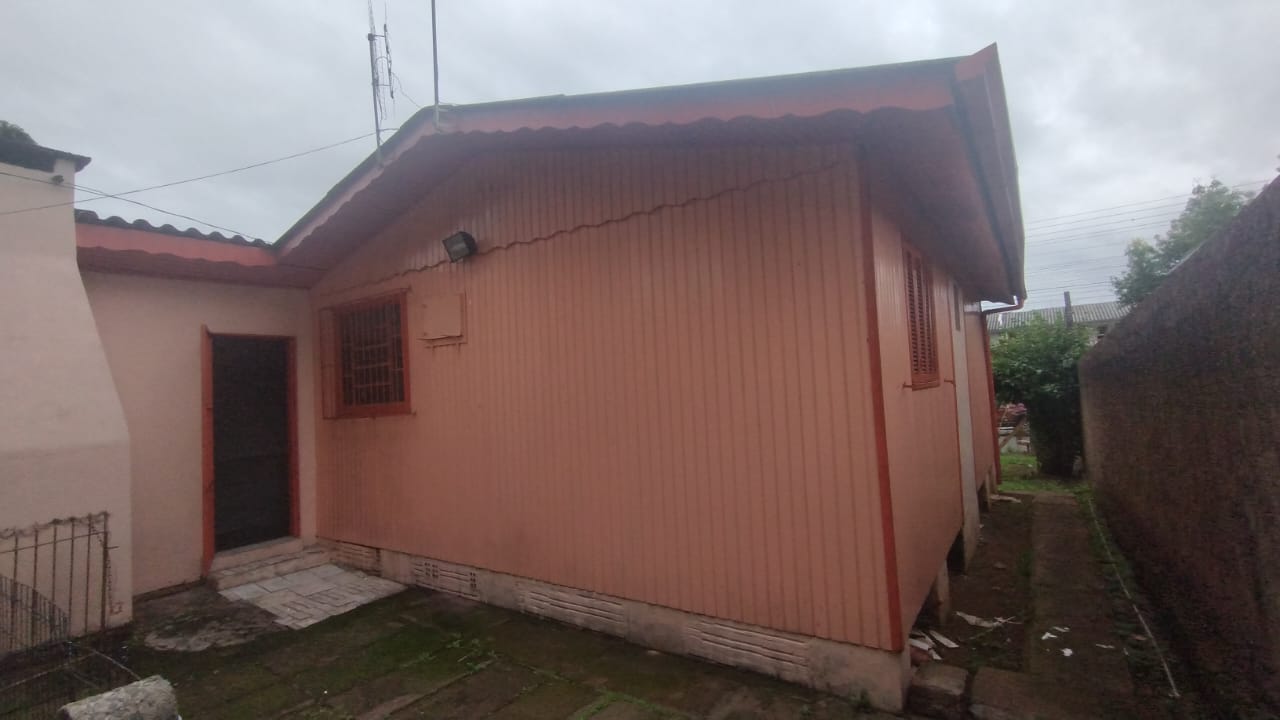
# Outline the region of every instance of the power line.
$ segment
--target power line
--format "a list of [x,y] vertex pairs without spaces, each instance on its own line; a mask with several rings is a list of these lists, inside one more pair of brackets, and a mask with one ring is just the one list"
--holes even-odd
[[[1023,225],[1031,225],[1064,218],[1074,217],[1123,208],[1132,207],[1182,198],[1187,199],[1187,195],[1183,194],[1130,203],[1084,211],[1026,221]],[[1266,184],[1272,180],[1265,179],[1246,182],[1228,186],[1231,190],[1255,185]]]
[[1040,245],[1050,245],[1077,239],[1095,237],[1101,235],[1116,235],[1124,232],[1131,231],[1164,227],[1168,225],[1168,221],[1157,221],[1126,227],[1119,227],[1108,230],[1087,230],[1074,235],[1058,236],[1043,238],[1034,238]]
[[1069,271],[1081,273],[1124,268],[1126,262],[1124,258],[1116,258],[1111,261],[1104,263],[1091,263],[1065,264],[1053,266],[1038,267],[1025,274],[1028,278],[1050,274],[1064,275]]
[[1050,239],[1064,235],[1096,230],[1102,232],[1123,230],[1125,226],[1137,222],[1150,222],[1171,223],[1179,217],[1181,213],[1173,213],[1165,211],[1150,215],[1135,214],[1116,219],[1100,221],[1094,224],[1084,224],[1072,226],[1068,226],[1046,231],[1037,231],[1027,235],[1027,239]]
[[[87,186],[67,183],[59,183],[12,173],[0,171],[0,175],[8,176],[31,182],[39,183],[59,187],[67,186],[75,190],[82,190],[102,196],[99,200],[106,197],[117,197],[122,201],[134,204],[163,214],[181,218],[193,222],[237,235],[252,239],[259,239],[248,234],[187,215],[167,210],[135,200],[111,195]],[[59,203],[48,207],[56,207],[68,205],[72,203]],[[8,215],[18,211],[8,211],[0,215]],[[38,208],[29,208],[21,211],[29,211]]]
[[1184,208],[1185,202],[1159,205],[1116,213],[1112,213],[1076,220],[1069,220],[1041,225],[1034,228],[1034,232],[1053,232],[1047,228],[1059,226],[1069,226],[1096,221],[1102,221],[1106,218],[1119,217],[1123,218],[1130,217],[1137,213],[1142,213],[1165,209]]
[[[100,196],[82,200],[77,202],[90,202],[103,199],[124,199],[123,196],[172,187],[246,171],[294,159],[353,143],[371,137],[374,133],[367,133],[360,136],[280,157],[222,171],[117,193],[109,193],[92,190],[82,184],[75,187],[91,192],[96,192]],[[15,214],[71,205],[78,201],[66,202],[11,210],[0,213],[0,216]]]

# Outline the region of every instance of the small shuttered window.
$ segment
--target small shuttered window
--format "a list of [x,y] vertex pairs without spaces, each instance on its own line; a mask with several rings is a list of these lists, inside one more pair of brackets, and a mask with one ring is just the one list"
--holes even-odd
[[404,292],[327,309],[321,316],[321,338],[326,356],[325,379],[326,415],[340,417],[369,416],[409,412],[409,387],[406,366],[406,305]]
[[935,313],[932,286],[932,275],[927,261],[917,252],[910,248],[904,248],[909,349],[909,357],[911,368],[911,385],[915,388],[934,386],[939,382],[939,372]]

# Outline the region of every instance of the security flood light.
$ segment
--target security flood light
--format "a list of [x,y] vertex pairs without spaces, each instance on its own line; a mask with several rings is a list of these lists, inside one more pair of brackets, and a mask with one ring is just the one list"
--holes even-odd
[[474,237],[470,234],[464,231],[460,231],[443,240],[443,244],[446,251],[451,262],[456,263],[477,252],[477,246]]

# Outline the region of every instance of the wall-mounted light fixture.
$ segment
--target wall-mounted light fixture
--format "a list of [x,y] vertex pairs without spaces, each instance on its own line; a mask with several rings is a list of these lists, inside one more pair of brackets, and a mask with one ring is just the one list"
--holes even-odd
[[459,231],[443,240],[443,245],[451,262],[456,263],[471,255],[476,254],[477,248],[476,241],[472,235],[464,231]]

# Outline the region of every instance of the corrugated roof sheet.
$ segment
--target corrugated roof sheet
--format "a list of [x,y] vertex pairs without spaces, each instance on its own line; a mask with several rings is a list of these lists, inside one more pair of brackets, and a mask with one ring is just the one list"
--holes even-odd
[[[993,334],[1014,328],[1029,325],[1039,318],[1049,323],[1063,322],[1065,307],[1054,307],[1019,311],[988,316],[987,321],[988,331]],[[1120,320],[1128,313],[1128,307],[1117,301],[1072,305],[1075,322],[1084,325],[1106,324]]]
[[92,211],[75,209],[75,222],[142,231],[209,241],[254,247],[271,248],[272,244],[259,239],[251,239],[238,235],[227,236],[217,232],[206,233],[193,228],[182,230],[168,224],[157,226],[141,219],[130,221],[118,216],[102,217]]
[[[780,129],[811,131],[822,126],[856,138],[868,152],[868,163],[893,168],[897,183],[905,186],[924,215],[949,227],[965,226],[954,234],[991,247],[997,258],[985,258],[977,266],[992,270],[970,280],[983,298],[1006,303],[1024,295],[1022,227],[1016,168],[998,56],[994,45],[971,56],[816,73],[573,96],[558,96],[441,108],[440,124],[435,126],[431,107],[412,116],[380,149],[357,166],[281,237],[276,246],[280,256],[310,267],[330,267],[426,194],[438,181],[471,156],[484,152],[596,143],[600,146],[675,141],[688,143],[721,142],[747,134],[754,140]],[[955,177],[939,182],[939,166]]]

